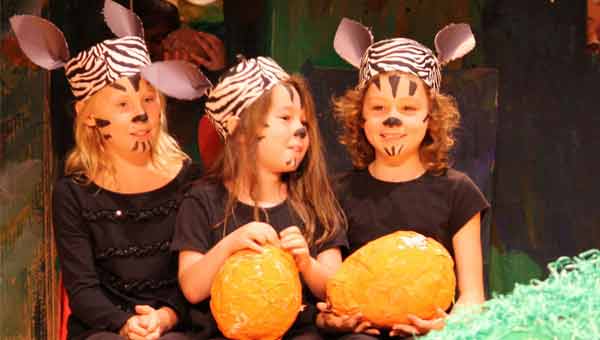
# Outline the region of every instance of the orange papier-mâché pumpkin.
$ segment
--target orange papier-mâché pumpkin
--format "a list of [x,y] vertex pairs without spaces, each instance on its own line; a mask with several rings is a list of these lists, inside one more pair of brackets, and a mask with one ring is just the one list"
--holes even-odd
[[406,315],[412,314],[424,319],[429,319],[435,316],[437,307],[446,310],[454,300],[456,282],[453,259],[445,248],[438,242],[413,231],[398,231],[372,241],[357,250],[346,259],[339,270],[327,283],[327,297],[335,313],[346,315],[361,313],[364,318],[380,328],[390,328],[394,325],[410,323]]
[[211,289],[211,295],[210,308],[219,328],[225,337],[230,339],[249,340],[269,340],[281,338],[294,322],[302,305],[302,287],[297,267],[292,256],[279,248],[272,246],[266,246],[263,254],[250,250],[243,250],[237,252],[227,259],[214,279]]

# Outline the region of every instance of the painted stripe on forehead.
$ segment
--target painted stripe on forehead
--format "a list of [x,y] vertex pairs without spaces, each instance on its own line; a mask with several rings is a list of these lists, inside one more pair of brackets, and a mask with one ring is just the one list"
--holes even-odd
[[128,77],[129,80],[136,92],[139,92],[140,86],[141,77],[140,74],[136,74]]
[[389,75],[388,77],[388,81],[390,85],[392,90],[392,94],[394,98],[398,95],[397,94],[398,85],[402,77],[398,75]]
[[126,87],[120,84],[116,83],[113,83],[109,84],[109,86],[115,89],[125,92],[127,92],[127,91]]

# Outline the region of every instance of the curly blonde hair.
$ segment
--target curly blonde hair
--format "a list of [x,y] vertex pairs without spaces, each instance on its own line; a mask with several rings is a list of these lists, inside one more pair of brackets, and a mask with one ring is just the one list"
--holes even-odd
[[[419,150],[421,160],[426,169],[433,173],[441,173],[450,166],[449,154],[455,142],[453,132],[459,123],[460,115],[456,102],[451,96],[433,92],[423,83],[430,100],[430,115],[427,132]],[[376,159],[374,149],[367,139],[363,127],[365,122],[362,112],[364,99],[368,88],[379,75],[370,80],[364,87],[359,89],[355,88],[349,89],[341,96],[333,99],[334,114],[337,120],[342,124],[343,130],[339,140],[348,149],[354,168],[363,169]]]

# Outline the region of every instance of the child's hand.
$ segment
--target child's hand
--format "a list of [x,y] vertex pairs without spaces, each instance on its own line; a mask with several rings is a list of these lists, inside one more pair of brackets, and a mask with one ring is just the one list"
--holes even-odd
[[126,322],[122,327],[119,332],[119,334],[126,339],[145,340],[147,335],[148,335],[148,331],[141,325],[141,319],[140,315],[132,315]]
[[135,305],[135,311],[139,317],[139,325],[147,331],[146,340],[154,340],[159,338],[162,334],[160,326],[160,316],[158,311],[150,306],[146,305]]
[[298,227],[294,226],[290,226],[279,233],[281,241],[281,248],[289,252],[293,255],[296,262],[298,268],[301,272],[310,265],[311,258],[310,253],[307,242],[305,238],[302,234]]
[[276,232],[271,225],[260,222],[251,222],[239,228],[227,236],[229,253],[233,253],[239,250],[248,248],[258,252],[263,252],[263,246],[269,243],[276,246],[279,244],[279,238]]
[[439,308],[438,307],[436,317],[429,320],[424,320],[414,315],[408,315],[408,318],[411,323],[409,324],[402,324],[394,325],[391,330],[389,334],[391,336],[422,335],[426,334],[432,330],[439,330],[445,327],[445,318],[449,315]]
[[317,316],[316,321],[317,326],[320,328],[330,332],[342,332],[346,333],[350,332],[357,333],[364,333],[374,335],[378,335],[381,333],[375,327],[374,329],[369,321],[362,320],[362,315],[358,314],[350,315],[339,315],[334,312],[329,304],[324,302],[320,302],[316,304],[320,312]]

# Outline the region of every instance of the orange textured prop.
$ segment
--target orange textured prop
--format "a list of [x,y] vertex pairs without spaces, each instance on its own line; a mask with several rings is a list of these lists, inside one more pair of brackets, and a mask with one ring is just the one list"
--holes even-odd
[[224,264],[215,278],[211,290],[211,310],[222,333],[229,339],[249,340],[253,339],[268,340],[281,338],[294,322],[302,304],[302,288],[297,268],[291,255],[276,247],[266,246],[264,254],[246,250],[235,253]]
[[413,314],[427,320],[435,316],[437,306],[445,311],[453,301],[456,283],[453,260],[447,250],[439,242],[412,231],[398,231],[370,242],[355,252],[345,260],[340,269],[328,282],[327,287],[328,300],[332,305],[334,312],[345,315],[360,313],[375,325],[382,328],[391,328],[394,324],[408,323],[407,314]]

